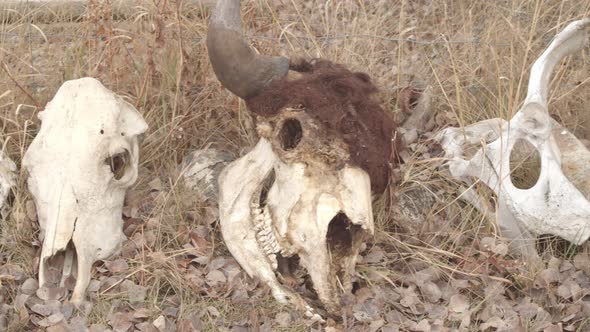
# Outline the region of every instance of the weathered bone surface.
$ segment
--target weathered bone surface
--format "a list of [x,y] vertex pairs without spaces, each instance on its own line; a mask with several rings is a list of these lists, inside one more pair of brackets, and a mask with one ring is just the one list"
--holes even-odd
[[181,166],[181,173],[185,181],[185,185],[189,188],[203,196],[202,198],[216,203],[218,202],[218,181],[220,173],[227,164],[234,159],[229,153],[217,150],[213,148],[207,148],[196,150],[192,152],[185,157]]
[[42,122],[40,130],[26,152],[22,162],[28,173],[28,185],[36,205],[43,242],[39,270],[39,286],[46,286],[50,258],[65,250],[65,259],[62,283],[70,275],[76,273],[76,284],[70,301],[77,303],[83,302],[91,275],[91,266],[95,261],[107,258],[118,252],[125,237],[122,231],[122,209],[126,189],[136,181],[138,170],[138,136],[147,131],[147,124],[136,109],[92,78],[84,78],[65,82],[38,117]]
[[[314,163],[307,159],[285,162],[288,158],[280,149],[280,132],[282,127],[278,126],[262,137],[254,149],[243,157],[228,165],[222,172],[219,180],[220,190],[220,217],[222,234],[226,244],[233,255],[249,275],[258,277],[270,287],[275,298],[283,304],[291,303],[306,311],[307,316],[314,319],[321,319],[302,298],[279,282],[276,275],[278,266],[277,256],[290,257],[297,255],[309,274],[320,299],[330,313],[338,312],[341,293],[352,291],[352,278],[360,246],[364,238],[374,234],[370,181],[367,173],[358,168],[347,166],[338,170],[324,164]],[[303,148],[316,138],[309,134],[309,124],[302,121],[304,137],[300,143]],[[274,177],[269,189],[267,181]],[[280,119],[276,123],[284,123],[287,119]],[[258,126],[267,127],[266,122]],[[267,132],[267,128],[258,131]]]
[[9,209],[6,203],[9,196],[13,188],[16,184],[16,174],[17,168],[15,164],[4,152],[0,152],[0,217],[5,218],[8,213]]
[[[471,185],[476,178],[493,190],[497,197],[498,205],[494,215],[504,235],[513,241],[513,247],[525,255],[536,255],[533,238],[537,235],[548,234],[558,236],[579,245],[590,237],[589,165],[590,153],[576,137],[549,116],[547,99],[551,75],[555,66],[564,57],[586,46],[590,24],[589,18],[571,23],[559,33],[533,66],[529,80],[528,93],[523,105],[510,121],[499,119],[486,120],[461,128],[447,128],[439,133],[439,138],[449,160],[448,165],[452,175]],[[510,155],[518,140],[526,140],[539,152],[541,163],[539,179],[530,189],[518,189],[510,179]],[[480,209],[482,199],[470,188],[463,196]]]
[[383,192],[389,184],[395,126],[389,114],[372,98],[377,89],[366,74],[349,71],[344,66],[320,59],[309,61],[257,55],[242,38],[239,0],[219,0],[211,21],[207,41],[212,66],[221,84],[245,100],[249,111],[256,116],[257,128],[260,139],[255,148],[226,167],[219,177],[219,202],[221,231],[228,249],[250,276],[259,278],[270,287],[274,296],[279,302],[293,304],[315,321],[323,318],[285,283],[294,280],[289,272],[290,263],[297,261],[307,270],[319,299],[329,314],[340,315],[342,294],[351,292],[356,261],[363,239],[374,234],[371,194]]

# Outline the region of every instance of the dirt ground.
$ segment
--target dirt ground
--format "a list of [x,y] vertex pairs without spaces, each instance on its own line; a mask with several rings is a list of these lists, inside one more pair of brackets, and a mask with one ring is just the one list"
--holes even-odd
[[[309,0],[242,0],[242,14],[246,35],[260,53],[326,58],[370,75],[380,90],[379,98],[400,124],[417,108],[426,108],[433,117],[402,154],[403,163],[395,169],[395,182],[373,203],[377,235],[365,244],[357,267],[354,298],[343,307],[342,317],[323,325],[306,320],[301,313],[277,304],[268,288],[247,277],[229,253],[220,235],[215,202],[187,183],[182,175],[185,156],[196,150],[211,146],[238,158],[258,141],[252,122],[243,102],[219,85],[208,62],[205,41],[211,1],[197,2],[134,0],[129,12],[121,13],[105,1],[94,0],[81,17],[71,12],[36,8],[20,13],[0,12],[0,123],[4,152],[19,165],[27,147],[39,128],[38,114],[64,81],[91,75],[136,106],[150,126],[141,146],[139,179],[127,194],[124,212],[126,237],[121,255],[95,265],[88,295],[91,303],[78,309],[66,301],[69,289],[39,289],[36,282],[40,247],[36,212],[26,185],[26,174],[20,171],[9,213],[0,223],[0,331],[409,331],[590,331],[590,251],[587,244],[578,246],[550,237],[538,238],[536,246],[543,261],[541,265],[511,255],[495,224],[459,199],[460,184],[450,179],[433,136],[440,129],[495,117],[510,118],[525,98],[529,68],[555,34],[573,20],[589,16],[590,2],[569,0],[428,1],[356,0],[323,1]],[[590,139],[589,53],[587,48],[559,64],[553,77],[550,107],[551,115],[582,139]],[[302,277],[295,288],[315,305],[319,305]],[[412,90],[418,91],[419,105],[413,104]]]

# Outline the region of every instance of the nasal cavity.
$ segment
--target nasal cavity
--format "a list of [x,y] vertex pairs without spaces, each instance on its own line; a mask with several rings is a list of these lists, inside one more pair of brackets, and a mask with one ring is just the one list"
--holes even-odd
[[541,160],[539,152],[531,143],[524,139],[518,139],[515,143],[510,155],[510,178],[513,185],[519,189],[530,189],[537,183],[540,176],[541,166]]
[[127,168],[130,162],[130,154],[126,149],[125,151],[115,154],[109,157],[105,161],[105,163],[110,166],[111,171],[113,175],[116,180],[120,180],[124,175]]
[[295,148],[300,142],[302,138],[303,134],[302,126],[298,120],[293,118],[291,118],[284,121],[280,130],[279,134],[279,138],[282,149],[287,151]]
[[353,242],[355,241],[357,233],[361,231],[361,226],[353,224],[350,220],[344,213],[340,212],[331,220],[328,227],[327,240],[328,248],[333,258],[334,257],[340,258],[344,256],[348,256],[352,254],[352,250]]

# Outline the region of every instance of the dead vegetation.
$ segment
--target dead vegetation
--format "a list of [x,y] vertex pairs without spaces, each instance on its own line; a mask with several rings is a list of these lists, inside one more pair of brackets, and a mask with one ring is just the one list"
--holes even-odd
[[[348,0],[338,1],[243,1],[243,19],[254,46],[262,53],[322,57],[348,65],[351,70],[368,72],[380,89],[379,98],[400,122],[424,105],[408,90],[427,95],[431,119],[412,129],[407,149],[399,153],[404,163],[395,170],[396,180],[374,206],[378,234],[367,246],[359,263],[355,295],[344,307],[342,320],[325,326],[311,325],[298,313],[277,305],[267,289],[245,275],[223,246],[216,222],[215,206],[183,183],[180,163],[191,151],[211,145],[238,156],[257,141],[245,104],[220,87],[208,63],[204,40],[209,12],[206,2],[135,1],[128,16],[115,15],[109,1],[91,0],[86,13],[72,22],[70,14],[57,12],[0,13],[0,101],[0,120],[4,150],[18,165],[39,124],[36,117],[64,80],[92,75],[137,106],[151,127],[142,144],[139,179],[126,198],[125,221],[126,241],[121,256],[97,266],[88,293],[94,305],[78,309],[61,302],[65,289],[38,290],[35,282],[39,251],[35,213],[21,173],[10,214],[0,227],[0,331],[62,331],[67,325],[71,330],[158,331],[298,331],[323,329],[361,331],[441,331],[445,330],[580,331],[590,330],[590,257],[587,245],[578,247],[552,239],[541,239],[538,247],[545,263],[540,267],[508,256],[507,244],[497,238],[497,228],[457,197],[462,192],[441,168],[440,149],[431,139],[436,130],[498,116],[511,117],[524,98],[530,65],[559,30],[572,20],[588,16],[590,3],[570,0],[432,1]],[[553,116],[581,138],[590,139],[588,49],[562,62],[553,78],[550,109]],[[302,278],[296,281],[305,296],[307,288]]]

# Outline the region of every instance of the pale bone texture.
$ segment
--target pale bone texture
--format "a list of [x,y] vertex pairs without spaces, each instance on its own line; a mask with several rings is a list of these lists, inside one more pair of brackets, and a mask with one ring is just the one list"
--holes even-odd
[[217,204],[218,200],[218,182],[219,176],[224,167],[231,161],[235,159],[231,154],[212,148],[208,148],[193,151],[184,158],[180,171],[184,179],[186,186],[201,196],[200,198]]
[[105,259],[117,253],[125,237],[122,231],[122,210],[126,189],[136,181],[138,170],[138,137],[147,130],[147,124],[136,109],[92,78],[83,78],[65,82],[38,117],[42,123],[39,132],[25,153],[23,165],[28,172],[28,186],[36,205],[41,232],[42,246],[39,271],[39,284],[44,287],[47,283],[48,271],[52,256],[65,251],[65,261],[63,265],[62,286],[66,278],[77,274],[75,287],[71,299],[75,304],[84,301],[86,289],[91,277],[91,266],[95,261]]
[[[560,237],[575,244],[582,244],[590,235],[590,204],[588,200],[590,189],[590,152],[572,133],[551,118],[548,111],[548,92],[551,75],[555,66],[566,56],[583,48],[587,43],[590,20],[585,19],[573,22],[557,35],[549,46],[533,65],[529,78],[528,93],[523,105],[509,122],[498,118],[483,121],[460,128],[447,128],[440,132],[438,137],[445,151],[451,175],[466,182],[470,186],[461,196],[482,211],[489,211],[485,200],[470,187],[476,181],[486,184],[497,196],[497,208],[489,214],[495,218],[502,235],[512,240],[512,249],[526,257],[536,257],[535,236],[547,234]],[[512,183],[510,172],[510,156],[515,144],[518,140],[527,140],[539,154],[541,165],[539,179],[530,189],[519,189]],[[477,150],[471,157],[466,156],[469,148]]]
[[[294,305],[305,312],[307,317],[316,320],[324,320],[302,297],[280,282],[286,280],[281,265],[287,257],[298,256],[301,264],[310,276],[320,300],[329,313],[339,312],[342,293],[351,293],[356,261],[363,239],[374,234],[370,181],[368,174],[362,169],[345,165],[337,167],[316,157],[326,153],[337,155],[344,152],[339,142],[327,143],[313,120],[303,111],[286,111],[267,123],[259,117],[258,130],[261,137],[258,143],[250,152],[228,165],[222,172],[219,179],[219,201],[221,229],[224,240],[231,253],[249,275],[258,278],[271,288],[273,296],[281,303]],[[295,147],[285,148],[283,141],[286,122],[298,121],[302,129],[300,140]]]
[[[307,270],[319,298],[329,315],[341,315],[342,294],[351,293],[356,260],[364,238],[374,234],[370,176],[364,169],[351,166],[351,157],[343,135],[310,115],[310,111],[291,104],[272,114],[261,115],[256,118],[260,140],[252,151],[227,166],[221,173],[219,179],[219,203],[221,230],[228,249],[249,275],[258,278],[271,288],[273,296],[281,303],[294,305],[313,320],[324,320],[305,300],[286,285],[297,280],[292,274],[293,265],[298,261]],[[239,0],[219,0],[212,15],[207,36],[208,54],[216,76],[224,87],[247,101],[264,91],[276,80],[302,79],[306,75],[290,67],[293,63],[287,58],[261,55],[254,51],[244,39],[241,26]]]
[[0,216],[4,219],[8,214],[10,208],[7,204],[8,197],[16,184],[16,174],[17,168],[15,163],[7,156],[5,152],[0,152]]

